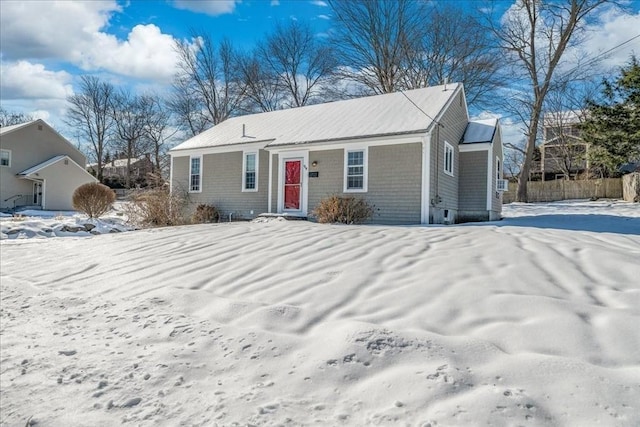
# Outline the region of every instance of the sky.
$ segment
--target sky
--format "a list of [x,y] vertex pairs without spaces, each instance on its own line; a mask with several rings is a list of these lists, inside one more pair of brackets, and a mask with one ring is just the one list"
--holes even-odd
[[[126,86],[138,91],[168,92],[175,71],[176,57],[173,47],[176,40],[189,40],[192,32],[207,31],[215,41],[227,37],[237,47],[248,50],[279,21],[298,20],[310,22],[318,37],[326,37],[333,29],[333,18],[330,7],[324,0],[185,0],[135,1],[108,0],[102,1],[0,0],[0,105],[6,110],[30,114],[47,121],[69,138],[64,122],[66,98],[74,93],[81,75],[93,75],[119,86]],[[640,1],[631,1],[625,10],[604,8],[589,29],[589,38],[576,55],[596,56],[640,34]],[[632,53],[640,53],[640,37],[612,51],[610,56],[598,66],[601,72],[624,64]],[[519,129],[512,126],[504,131],[505,141],[518,137]],[[477,113],[483,117],[495,115],[495,110]],[[497,4],[506,9],[511,3],[504,1]],[[502,123],[509,126],[509,119]]]

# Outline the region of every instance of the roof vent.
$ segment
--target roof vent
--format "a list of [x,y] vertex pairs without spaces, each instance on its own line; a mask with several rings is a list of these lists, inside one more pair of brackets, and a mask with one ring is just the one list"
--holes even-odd
[[43,130],[43,126],[42,125],[38,125],[38,130],[41,131]]

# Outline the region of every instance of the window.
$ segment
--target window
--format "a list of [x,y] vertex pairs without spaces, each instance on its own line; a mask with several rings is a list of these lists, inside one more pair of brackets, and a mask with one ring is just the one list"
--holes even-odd
[[351,191],[356,192],[367,192],[367,149],[361,149],[359,150],[345,151],[345,180],[344,191],[347,192]]
[[496,180],[498,181],[502,179],[502,175],[500,158],[498,157],[496,157]]
[[190,157],[190,177],[189,192],[201,192],[201,165],[202,157]]
[[444,172],[452,177],[454,173],[454,149],[449,143],[445,142],[444,161]]
[[242,191],[257,191],[258,187],[257,182],[258,162],[258,158],[257,153],[253,152],[244,153],[243,160],[243,176]]
[[2,149],[1,151],[0,149],[0,166],[5,166],[9,167],[11,164],[11,151]]

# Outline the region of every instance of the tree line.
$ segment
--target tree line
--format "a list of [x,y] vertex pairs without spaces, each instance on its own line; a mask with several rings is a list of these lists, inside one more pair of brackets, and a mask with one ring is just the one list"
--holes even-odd
[[506,12],[492,9],[497,3],[487,2],[482,13],[471,11],[454,2],[350,0],[329,0],[333,21],[332,30],[324,37],[318,37],[307,22],[293,21],[277,24],[249,50],[238,49],[228,38],[217,42],[205,31],[192,30],[190,39],[177,41],[178,70],[167,96],[133,94],[91,76],[83,76],[78,92],[69,98],[68,122],[90,146],[91,156],[97,163],[99,179],[108,145],[134,158],[139,152],[152,153],[158,170],[172,132],[179,130],[182,137],[193,136],[233,116],[296,107],[352,97],[401,91],[451,82],[464,82],[469,107],[476,110],[503,111],[522,127],[525,143],[520,145],[506,141],[519,170],[518,201],[526,201],[526,186],[536,147],[540,140],[544,112],[589,105],[585,99],[597,99],[583,89],[594,79],[589,74],[595,64],[595,58],[586,58],[569,67],[566,55],[583,42],[596,13],[604,7],[623,7],[611,0],[518,0]]

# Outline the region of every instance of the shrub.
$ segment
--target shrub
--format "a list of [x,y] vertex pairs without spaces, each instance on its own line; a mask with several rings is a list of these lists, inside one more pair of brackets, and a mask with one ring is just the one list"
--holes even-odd
[[75,209],[86,214],[91,218],[98,218],[110,210],[116,199],[115,193],[108,186],[98,183],[88,183],[82,185],[75,190],[72,197],[72,204]]
[[332,223],[359,224],[364,222],[372,217],[374,213],[374,206],[370,205],[363,199],[352,196],[341,197],[334,195],[322,199],[313,212],[319,223]]
[[197,207],[192,217],[192,223],[207,223],[218,222],[220,216],[218,210],[212,205],[201,204],[197,206]]
[[188,223],[183,214],[183,210],[187,202],[187,196],[181,192],[170,193],[168,189],[164,188],[149,190],[142,190],[132,194],[124,208],[128,222],[140,227],[150,227],[182,225]]

